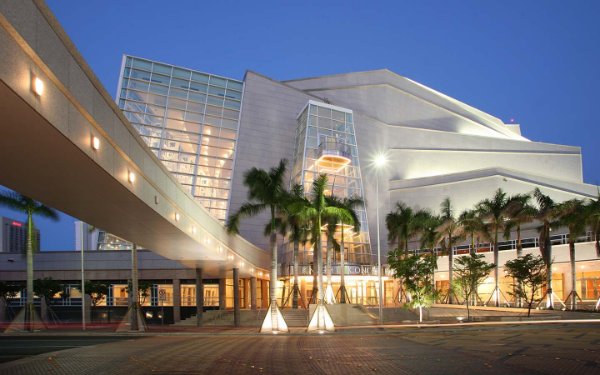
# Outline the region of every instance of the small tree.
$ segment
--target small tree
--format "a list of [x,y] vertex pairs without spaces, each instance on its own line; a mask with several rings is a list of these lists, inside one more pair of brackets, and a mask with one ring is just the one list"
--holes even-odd
[[428,307],[434,302],[438,294],[433,285],[433,274],[436,267],[436,260],[435,256],[428,254],[422,256],[418,255],[411,255],[407,257],[402,256],[400,249],[390,254],[388,261],[390,268],[394,270],[394,277],[401,279],[406,291],[410,294],[411,298],[407,305],[410,307],[419,309],[419,322],[423,322],[423,308]]
[[536,298],[536,294],[546,283],[546,265],[544,259],[540,256],[534,256],[530,253],[509,261],[504,265],[508,275],[514,278],[515,282],[513,285],[515,292],[510,294],[524,299],[528,305],[528,316],[529,318],[532,306],[535,301],[539,301],[541,297]]
[[[138,296],[139,306],[142,306],[150,295],[151,293],[151,289],[153,284],[149,281],[139,281],[138,288]],[[130,280],[128,283],[127,290],[128,294],[131,294],[132,287],[131,282]],[[87,290],[87,285],[86,288]]]
[[467,310],[467,319],[470,320],[470,312],[469,305],[472,298],[476,296],[478,288],[488,275],[491,270],[495,268],[495,264],[486,263],[482,254],[471,254],[469,255],[460,257],[455,260],[455,277],[454,286],[464,299]]
[[95,281],[85,281],[85,289],[86,293],[90,296],[91,300],[91,304],[95,307],[108,293],[108,287],[106,284]]
[[47,277],[42,279],[36,279],[34,282],[34,293],[40,297],[40,298],[44,298],[45,301],[48,305],[50,303],[54,295],[58,293],[63,291],[63,288],[59,281],[55,280],[51,277]]

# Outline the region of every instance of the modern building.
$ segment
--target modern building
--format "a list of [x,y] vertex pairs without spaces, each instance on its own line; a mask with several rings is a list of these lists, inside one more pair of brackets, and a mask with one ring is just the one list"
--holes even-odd
[[[0,232],[0,253],[25,253],[27,240],[27,223],[4,217],[0,217],[0,223],[1,227]],[[33,238],[34,249],[40,249],[40,244],[41,238],[39,229],[34,229],[34,240]]]
[[[573,198],[596,198],[598,187],[583,183],[580,148],[531,141],[522,135],[520,125],[508,123],[388,70],[380,70],[283,81],[278,81],[251,71],[240,81],[132,56],[124,56],[117,95],[118,105],[152,150],[192,195],[219,220],[236,211],[247,199],[243,179],[244,172],[255,166],[268,169],[283,159],[289,160],[289,184],[301,184],[308,195],[315,178],[320,174],[328,175],[328,191],[341,198],[356,197],[364,199],[365,205],[358,210],[362,230],[358,233],[349,233],[345,241],[347,272],[360,278],[350,280],[351,295],[358,301],[376,300],[375,240],[377,223],[400,202],[436,212],[443,198],[450,197],[457,213],[492,195],[500,187],[509,194],[528,193],[537,187],[557,201]],[[267,251],[267,239],[263,234],[267,215],[242,221],[241,235]],[[300,251],[303,292],[310,294],[313,251],[309,245]],[[289,279],[292,258],[290,245],[282,241],[280,248],[283,276]],[[438,283],[440,288],[447,288],[447,261],[440,257]],[[387,234],[382,224],[379,234],[384,262],[388,251]],[[372,161],[377,154],[387,155],[386,168],[376,169]],[[534,224],[523,230],[536,248]],[[386,296],[394,295],[394,284],[386,277]],[[515,250],[514,239],[502,243],[502,250]],[[333,261],[334,275],[339,275],[339,254]],[[344,225],[334,234],[339,242]],[[380,198],[379,219],[375,203]]]

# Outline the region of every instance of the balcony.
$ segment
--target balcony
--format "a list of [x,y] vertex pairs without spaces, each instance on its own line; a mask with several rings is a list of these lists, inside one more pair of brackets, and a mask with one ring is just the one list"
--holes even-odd
[[327,139],[320,143],[318,147],[317,160],[317,165],[322,169],[330,170],[336,172],[345,166],[351,163],[351,155],[350,146],[335,139]]

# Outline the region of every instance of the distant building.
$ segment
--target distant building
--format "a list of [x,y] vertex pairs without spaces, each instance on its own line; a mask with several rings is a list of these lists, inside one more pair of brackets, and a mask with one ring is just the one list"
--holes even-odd
[[132,246],[132,243],[112,234],[81,221],[75,221],[75,249],[80,252],[82,248],[87,251],[92,250],[131,250]]
[[[26,248],[27,238],[27,223],[4,217],[0,217],[1,228],[0,233],[0,252],[5,253],[24,253]],[[35,236],[34,239],[34,249],[40,250],[40,232],[38,229],[34,229]]]

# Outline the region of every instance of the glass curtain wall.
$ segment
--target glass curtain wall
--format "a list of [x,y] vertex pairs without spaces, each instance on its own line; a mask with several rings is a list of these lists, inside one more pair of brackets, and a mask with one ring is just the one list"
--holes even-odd
[[207,209],[213,216],[222,221],[226,219],[231,186],[232,172],[242,95],[243,83],[239,81],[134,57],[126,56],[121,76],[118,97],[118,105],[149,147],[187,191]]
[[[352,111],[322,103],[310,101],[298,118],[296,136],[296,144],[294,160],[292,171],[292,182],[302,185],[307,196],[311,194],[313,181],[321,174],[326,174],[328,178],[328,186],[325,192],[340,198],[359,197],[364,199],[358,152],[355,136]],[[354,233],[350,225],[338,225],[335,236],[336,241],[341,245],[341,234],[344,229],[344,243],[346,267],[357,265],[370,264],[372,257],[370,245],[366,212],[363,206],[356,209],[360,222],[360,229],[359,233]],[[307,265],[313,263],[313,248],[308,244],[299,251],[299,265]],[[284,260],[288,265],[292,263],[293,245],[289,244],[285,247]],[[340,253],[336,251],[332,268],[334,274],[339,274]],[[325,247],[326,239],[324,235],[322,240]],[[305,270],[310,268],[300,267]]]

